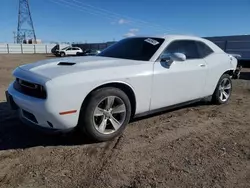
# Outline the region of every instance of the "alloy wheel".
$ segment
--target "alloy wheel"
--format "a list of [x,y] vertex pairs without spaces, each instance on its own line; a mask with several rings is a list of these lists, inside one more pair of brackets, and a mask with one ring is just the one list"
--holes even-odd
[[96,107],[93,114],[93,121],[96,129],[99,133],[104,134],[111,134],[115,132],[121,127],[124,122],[126,118],[126,107],[124,101],[120,98],[116,96],[108,96],[103,99]]
[[222,102],[226,102],[229,98],[231,93],[232,86],[230,80],[228,78],[224,78],[221,82],[219,88],[219,97]]

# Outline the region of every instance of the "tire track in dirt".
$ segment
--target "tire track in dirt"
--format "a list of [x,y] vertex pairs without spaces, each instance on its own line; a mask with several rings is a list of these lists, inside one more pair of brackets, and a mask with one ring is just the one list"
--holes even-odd
[[[118,156],[119,156],[121,151],[126,153],[126,152],[139,150],[144,150],[145,148],[152,149],[152,147],[156,150],[163,146],[158,144],[155,148],[156,143],[161,142],[161,140],[165,142],[163,144],[170,143],[195,132],[195,133],[200,132],[204,128],[206,128],[210,125],[202,123],[201,126],[181,127],[172,127],[171,131],[168,127],[166,132],[163,135],[161,130],[160,132],[161,136],[155,136],[153,140],[139,145],[137,143],[133,144],[133,142],[129,142],[129,140],[134,139],[126,135],[126,133],[122,136],[118,138],[113,148],[109,151],[109,155],[107,155],[106,159],[102,162],[103,166],[101,166],[99,170],[95,170],[95,174],[88,187],[95,187],[101,184],[105,184],[104,185],[103,187],[108,186],[110,185],[104,183],[106,182],[99,178],[108,171],[108,168],[113,165],[113,163],[117,157]],[[172,112],[173,114],[170,115],[166,114],[160,116],[167,116],[169,120],[168,123],[171,124],[175,124],[175,122],[172,122],[172,119],[177,122],[175,118],[178,117],[178,118],[182,118],[182,116],[186,116],[186,113],[178,113]],[[188,111],[187,113],[196,113],[194,109],[186,109],[183,111]],[[199,110],[199,107],[195,109],[200,112],[201,115],[205,116],[206,114]],[[154,124],[150,123],[148,126],[155,128]],[[213,109],[218,109],[218,106],[214,106],[210,108]],[[129,148],[125,149],[122,147],[125,146],[129,145]],[[136,125],[131,124],[128,128],[129,128]],[[144,121],[152,121],[149,119],[145,120],[141,120]],[[146,139],[147,141],[147,137],[142,139]],[[128,142],[130,143],[125,143]],[[119,144],[119,149],[118,147]]]
[[[182,147],[188,150],[190,156],[191,154],[188,148],[193,145],[195,146],[194,150],[199,148],[203,148],[203,154],[201,153],[194,158],[199,158],[191,163],[202,165],[199,161],[205,158],[204,154],[210,155],[210,159],[204,159],[207,160],[212,160],[213,156],[210,153],[217,153],[215,158],[221,156],[226,150],[223,148],[230,143],[232,144],[226,147],[231,157],[235,157],[228,148],[233,147],[232,139],[239,135],[243,136],[245,131],[242,130],[242,126],[235,129],[235,136],[233,136],[229,129],[227,134],[223,136],[224,143],[221,143],[221,137],[220,133],[225,131],[223,130],[229,127],[223,127],[223,121],[217,116],[218,120],[214,121],[213,128],[209,123],[209,119],[205,125],[201,124],[196,126],[187,127],[188,131],[186,131],[184,127],[175,129],[177,130],[167,131],[161,138],[157,137],[151,142],[135,147],[131,147],[131,142],[124,144],[127,140],[123,140],[124,147],[120,147],[120,150],[116,150],[115,158],[121,158],[126,161],[125,164],[129,164],[129,160],[126,159],[126,153],[129,153],[130,157],[133,157],[133,154],[138,157],[143,153],[141,160],[152,161],[152,159],[156,160],[158,157],[161,162],[163,156],[158,153],[164,148],[168,149],[164,149],[168,156],[171,155],[171,151],[178,150],[176,151],[183,150]],[[93,186],[102,185],[101,187],[142,187],[149,185],[155,185],[157,177],[146,172],[141,172],[134,169],[135,172],[131,171],[132,173],[126,172],[129,177],[130,181],[122,180],[123,184],[128,185],[126,186],[119,184],[119,177],[109,177],[111,172],[119,174],[119,172],[123,172],[125,171],[120,171],[116,168],[122,167],[126,169],[124,166],[114,167],[119,164],[119,160],[110,160],[111,162],[102,173],[100,173]],[[226,181],[226,176],[223,171],[221,171],[222,166],[229,165],[222,158],[219,167],[213,165],[208,168],[203,168],[208,172],[216,170],[218,174],[214,178],[220,178],[220,180],[216,180],[215,183],[209,181],[209,185],[221,185],[218,181]],[[178,174],[191,174],[195,172],[194,170],[187,170],[185,167],[171,163],[168,159],[166,164],[169,171]],[[142,179],[144,173],[148,177],[153,176],[152,179]],[[240,168],[235,168],[234,171],[240,173],[239,169],[242,168],[242,164]],[[191,142],[193,144],[184,147],[185,143]],[[197,187],[205,186],[200,182]],[[189,187],[196,187],[191,182]],[[239,120],[234,122],[236,123],[243,124]],[[239,152],[236,147],[234,153]],[[247,170],[241,173],[246,175]],[[247,134],[250,136],[247,132],[244,137],[247,138]],[[232,173],[233,173],[232,169],[228,168]],[[111,182],[115,182],[112,186],[111,186]],[[204,146],[207,142],[208,147]],[[184,155],[185,157],[185,151],[182,151]],[[140,160],[136,163],[142,163]],[[149,162],[144,162],[145,165]],[[159,182],[164,182],[164,179]],[[160,187],[167,187],[166,186],[158,186]],[[219,130],[217,128],[222,126]],[[127,139],[132,139],[130,138],[124,137]],[[145,180],[147,184],[143,183]],[[150,184],[146,181],[152,182]],[[138,168],[141,169],[142,165]],[[238,138],[234,140],[240,140]],[[178,159],[179,155],[177,151]]]
[[89,181],[81,181],[77,184],[85,187],[89,187],[89,188],[93,186],[93,185],[97,186],[99,185],[95,185],[95,183],[99,178],[101,175],[105,170],[108,165],[108,164],[112,163],[112,161],[115,157],[115,151],[118,147],[119,143],[120,144],[123,137],[123,135],[121,135],[113,141],[112,142],[110,145],[109,149],[105,149],[105,153],[104,156],[93,172],[90,179],[87,180]]
[[[133,142],[134,137],[130,137],[129,133],[137,131],[135,130],[128,130],[123,137],[122,142],[119,150],[114,151],[108,165],[104,166],[107,167],[99,173],[94,183],[93,187],[97,186],[98,184],[102,184],[102,187],[106,187],[110,186],[109,181],[105,181],[107,178],[99,178],[105,175],[112,171],[112,167],[116,164],[114,159],[119,158],[120,153],[127,153],[139,151],[144,151],[145,149],[155,151],[160,150],[164,146],[173,144],[177,142],[183,141],[195,135],[214,135],[215,138],[219,140],[220,136],[217,134],[218,130],[222,131],[227,128],[227,126],[222,118],[227,117],[226,111],[235,101],[223,106],[218,106],[214,105],[210,106],[205,106],[191,107],[187,109],[183,109],[156,117],[149,119],[143,120],[139,123],[148,125],[143,129],[156,129],[156,134],[148,136],[148,135],[142,137],[143,143],[139,144]],[[240,115],[234,115],[229,118],[230,122],[236,124],[242,124],[242,122],[236,119],[241,117],[244,113]],[[179,123],[183,121],[183,118],[187,118],[190,116],[189,122],[200,122],[194,125],[184,126]],[[138,175],[136,174],[133,181],[126,186],[120,186],[123,187],[136,187],[136,184],[138,184]],[[169,169],[173,171],[183,171],[183,173],[188,173],[188,171],[184,169],[170,165]],[[164,120],[160,124],[156,126],[154,125],[155,119],[162,119]],[[231,137],[230,133],[228,137],[228,135],[223,138],[228,141],[229,141]],[[242,132],[241,127],[235,128],[235,132],[236,131]],[[166,129],[158,129],[156,128],[160,126]],[[128,129],[135,125],[131,124]],[[169,120],[165,123],[163,122],[167,119]],[[212,148],[215,146],[211,146],[207,150]],[[110,187],[117,187],[116,185]],[[152,123],[147,124],[149,121]],[[173,126],[177,124],[179,126]],[[229,111],[234,111],[230,109]]]

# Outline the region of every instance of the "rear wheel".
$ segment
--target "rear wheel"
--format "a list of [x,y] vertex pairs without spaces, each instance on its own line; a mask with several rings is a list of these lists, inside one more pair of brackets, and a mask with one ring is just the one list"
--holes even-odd
[[218,83],[215,91],[213,95],[213,101],[217,104],[222,104],[227,103],[231,96],[232,90],[232,83],[230,75],[226,74],[222,75]]
[[65,57],[66,56],[65,52],[61,52],[60,55],[61,57]]
[[121,90],[117,88],[102,88],[92,93],[86,106],[84,106],[80,116],[80,128],[92,139],[96,141],[105,141],[110,140],[120,135],[123,131],[128,123],[130,119],[131,113],[131,105],[128,96]]

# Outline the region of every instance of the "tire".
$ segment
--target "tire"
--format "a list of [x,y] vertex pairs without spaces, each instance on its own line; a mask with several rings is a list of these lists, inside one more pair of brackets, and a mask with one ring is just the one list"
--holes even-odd
[[220,105],[220,104],[224,104],[228,102],[231,96],[232,90],[232,81],[230,75],[226,74],[223,74],[219,80],[214,93],[212,97],[213,104],[214,103]]
[[[88,101],[86,105],[83,106],[81,111],[79,123],[79,128],[91,139],[99,142],[111,140],[116,137],[120,136],[129,122],[131,115],[131,104],[129,99],[127,95],[121,90],[117,88],[113,88],[109,87],[110,88],[102,88],[95,91],[91,94]],[[110,103],[107,102],[110,101]]]
[[61,52],[60,55],[61,57],[65,57],[66,56],[65,52]]

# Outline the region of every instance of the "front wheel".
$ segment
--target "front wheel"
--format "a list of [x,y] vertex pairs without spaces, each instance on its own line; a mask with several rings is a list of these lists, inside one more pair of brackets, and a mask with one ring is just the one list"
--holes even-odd
[[230,75],[226,74],[225,74],[223,75],[222,75],[218,83],[215,91],[213,95],[213,99],[214,103],[218,104],[222,104],[227,103],[231,96],[232,90],[232,81]]
[[131,106],[130,101],[127,95],[121,90],[117,88],[104,88],[97,90],[92,93],[86,106],[83,106],[80,117],[80,123],[79,127],[92,139],[96,141],[105,141],[110,140],[118,136],[122,133],[126,126],[129,122],[131,114]]

